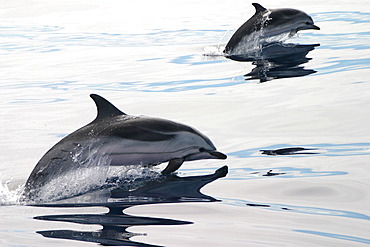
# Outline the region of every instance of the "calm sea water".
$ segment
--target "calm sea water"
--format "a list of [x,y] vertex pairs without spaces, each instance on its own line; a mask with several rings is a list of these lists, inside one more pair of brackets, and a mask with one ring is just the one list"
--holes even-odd
[[[370,246],[370,173],[369,169],[370,147],[370,44],[370,7],[367,1],[266,1],[260,3],[269,8],[290,7],[300,9],[310,14],[321,30],[304,32],[287,42],[314,46],[298,56],[295,64],[282,64],[274,60],[264,63],[235,61],[217,55],[235,30],[255,12],[250,2],[240,1],[119,1],[31,1],[2,1],[0,20],[1,127],[0,150],[0,246],[94,246],[98,245],[143,246]],[[174,120],[195,127],[210,137],[219,150],[229,155],[226,161],[208,160],[185,163],[171,181],[145,185],[141,191],[131,197],[121,191],[108,203],[99,202],[84,204],[105,195],[87,195],[66,205],[28,206],[16,204],[19,193],[33,167],[46,151],[63,137],[94,119],[96,111],[89,93],[97,93],[107,98],[123,111],[130,114],[154,116]]]

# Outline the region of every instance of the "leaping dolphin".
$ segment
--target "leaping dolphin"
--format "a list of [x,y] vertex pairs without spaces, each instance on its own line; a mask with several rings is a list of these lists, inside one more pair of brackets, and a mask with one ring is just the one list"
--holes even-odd
[[[43,187],[56,177],[64,175],[68,172],[86,168],[90,168],[129,165],[135,165],[152,166],[169,161],[168,165],[161,173],[168,174],[177,170],[186,161],[205,159],[226,159],[226,155],[217,151],[210,139],[195,129],[185,125],[168,120],[152,117],[127,115],[101,96],[94,94],[89,95],[94,101],[97,108],[97,117],[92,122],[70,134],[53,146],[39,161],[31,173],[26,183],[23,195],[27,199],[37,198]],[[107,171],[103,169],[98,171]]]
[[311,17],[302,11],[295,9],[288,8],[274,9],[267,9],[259,4],[257,3],[252,3],[256,10],[255,14],[247,21],[234,33],[224,49],[224,53],[229,54],[233,54],[242,42],[244,38],[254,34],[259,38],[263,38],[270,37],[286,33],[288,33],[292,36],[301,30],[305,30],[309,29],[320,30],[320,28],[315,25]]

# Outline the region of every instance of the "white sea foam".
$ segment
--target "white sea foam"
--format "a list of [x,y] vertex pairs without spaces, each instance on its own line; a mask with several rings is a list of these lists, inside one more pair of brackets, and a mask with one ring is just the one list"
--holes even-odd
[[23,190],[23,186],[19,186],[18,188],[13,190],[8,187],[10,186],[8,186],[11,181],[11,180],[3,182],[4,181],[0,180],[0,206],[4,206],[13,205],[19,204],[19,199],[21,194]]
[[223,47],[222,47],[218,45],[216,46],[208,46],[204,47],[204,51],[203,55],[206,56],[223,56]]
[[[27,203],[46,203],[61,200],[78,196],[94,191],[101,191],[109,192],[110,190],[118,187],[125,190],[133,190],[139,187],[148,181],[158,178],[161,174],[156,169],[152,169],[139,165],[133,165],[129,166],[91,166],[87,168],[81,168],[64,173],[56,177],[42,187],[38,192],[36,198],[32,198],[32,201],[27,201]],[[93,197],[89,199],[91,203],[95,202]]]

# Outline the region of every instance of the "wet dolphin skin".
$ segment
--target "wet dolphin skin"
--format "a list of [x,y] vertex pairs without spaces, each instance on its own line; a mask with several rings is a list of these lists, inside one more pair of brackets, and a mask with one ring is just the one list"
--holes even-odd
[[168,174],[175,171],[186,161],[205,159],[226,159],[226,155],[218,151],[208,137],[191,127],[168,120],[143,116],[133,116],[125,114],[101,96],[92,93],[91,97],[95,102],[98,112],[95,120],[65,137],[51,148],[39,161],[31,173],[25,185],[24,194],[26,198],[36,197],[43,187],[56,177],[81,168],[90,168],[96,166],[118,166],[131,165],[154,166],[169,161],[168,165],[161,173]]
[[235,53],[238,47],[243,43],[243,39],[253,35],[257,35],[257,38],[263,38],[270,37],[285,33],[292,35],[296,34],[299,30],[305,30],[309,29],[320,30],[318,26],[314,25],[312,18],[304,12],[296,9],[287,8],[271,9],[267,9],[257,3],[252,3],[256,10],[255,14],[240,27],[232,36],[224,49],[224,53],[231,54]]

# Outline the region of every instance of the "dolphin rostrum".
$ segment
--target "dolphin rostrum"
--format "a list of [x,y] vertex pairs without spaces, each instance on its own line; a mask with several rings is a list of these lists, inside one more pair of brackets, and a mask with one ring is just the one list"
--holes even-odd
[[97,109],[97,117],[92,122],[70,134],[57,143],[41,158],[31,173],[26,183],[23,195],[27,199],[37,198],[43,188],[49,183],[49,187],[55,190],[55,187],[68,189],[69,183],[76,183],[76,187],[81,186],[75,181],[67,182],[62,188],[58,182],[50,183],[54,178],[62,176],[69,176],[65,181],[78,180],[87,174],[80,172],[78,176],[74,175],[88,167],[95,172],[94,176],[102,176],[100,183],[104,183],[106,179],[101,173],[107,173],[109,167],[131,165],[152,166],[169,161],[167,166],[161,174],[168,174],[177,170],[183,162],[202,159],[226,159],[226,155],[217,151],[211,140],[195,129],[185,125],[168,120],[144,116],[133,116],[125,114],[104,98],[95,94],[89,95],[95,102]]
[[305,30],[309,29],[320,30],[318,26],[314,25],[312,18],[307,14],[300,10],[288,8],[272,9],[267,9],[257,3],[252,3],[256,10],[255,14],[247,21],[234,33],[224,49],[224,53],[229,54],[235,53],[239,47],[243,43],[249,41],[244,39],[249,37],[261,39],[287,33],[292,36],[301,30]]

